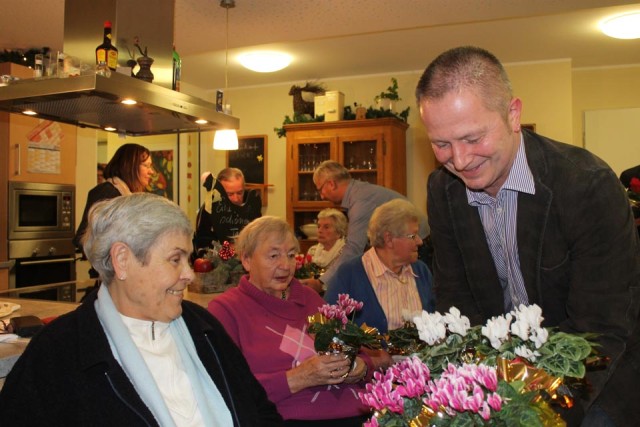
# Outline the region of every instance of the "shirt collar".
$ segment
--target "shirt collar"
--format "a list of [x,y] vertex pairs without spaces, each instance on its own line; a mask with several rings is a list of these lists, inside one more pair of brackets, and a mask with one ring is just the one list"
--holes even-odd
[[379,277],[384,275],[386,273],[390,274],[393,276],[402,277],[406,275],[412,275],[415,277],[419,277],[414,273],[410,264],[404,265],[401,270],[400,274],[397,274],[387,267],[382,261],[379,257],[373,246],[364,254],[366,255],[368,254],[369,259],[371,263],[372,272],[375,277]]

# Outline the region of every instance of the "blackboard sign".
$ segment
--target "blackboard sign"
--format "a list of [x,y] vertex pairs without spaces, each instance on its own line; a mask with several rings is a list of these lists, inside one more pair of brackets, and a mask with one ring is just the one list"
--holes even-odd
[[258,136],[252,136],[238,137],[239,141],[238,150],[233,150],[227,151],[227,163],[228,167],[234,167],[240,169],[244,173],[246,183],[259,184],[265,184],[267,175],[267,135],[260,135]]
[[257,190],[260,194],[263,206],[267,205],[267,186],[271,186],[266,183],[268,175],[267,170],[267,135],[256,135],[239,137],[238,150],[233,150],[227,151],[227,167],[234,167],[243,171],[247,188]]

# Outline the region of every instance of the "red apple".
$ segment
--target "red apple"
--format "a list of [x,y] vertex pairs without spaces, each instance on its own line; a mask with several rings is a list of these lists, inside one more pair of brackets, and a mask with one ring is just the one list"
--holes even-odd
[[211,271],[213,268],[213,266],[210,260],[203,258],[197,258],[194,262],[193,267],[195,272],[203,273]]

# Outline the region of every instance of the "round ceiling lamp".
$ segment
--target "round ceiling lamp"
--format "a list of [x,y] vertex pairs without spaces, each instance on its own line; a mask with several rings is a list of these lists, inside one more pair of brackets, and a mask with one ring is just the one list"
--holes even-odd
[[278,71],[284,69],[291,63],[292,59],[290,55],[284,53],[272,51],[257,51],[243,54],[238,57],[238,59],[243,66],[252,71],[265,73]]
[[640,38],[640,12],[631,13],[620,15],[605,19],[600,25],[601,31],[606,35],[613,38],[624,39],[635,39]]

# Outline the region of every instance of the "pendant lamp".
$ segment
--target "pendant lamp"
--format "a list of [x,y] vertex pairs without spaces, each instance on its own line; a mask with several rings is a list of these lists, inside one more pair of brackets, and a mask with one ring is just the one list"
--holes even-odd
[[[213,146],[214,150],[238,150],[238,137],[235,129],[226,129],[224,130],[217,130],[214,135]],[[229,9],[235,7],[235,0],[221,0],[220,6],[226,9],[226,26],[225,49],[225,90],[224,95],[228,86],[228,55]],[[226,99],[224,100],[222,105],[227,105]]]

